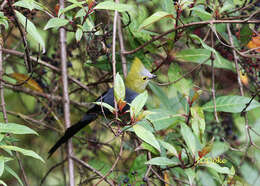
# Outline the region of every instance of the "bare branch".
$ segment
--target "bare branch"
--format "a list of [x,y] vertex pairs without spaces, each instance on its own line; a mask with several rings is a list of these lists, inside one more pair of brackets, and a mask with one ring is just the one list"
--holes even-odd
[[[68,85],[68,79],[67,64],[67,60],[66,39],[66,31],[64,28],[60,28],[59,31],[60,46],[61,52],[60,57],[61,55],[61,69],[62,79],[63,97],[64,115],[64,119],[66,128],[68,128],[71,126],[70,117],[70,103]],[[68,162],[69,180],[69,184],[70,186],[74,186],[75,184],[74,179],[74,163],[72,159],[70,158],[69,157]],[[67,151],[68,157],[74,156],[73,155],[73,148],[72,141],[70,138],[67,143]],[[64,0],[59,0],[59,4],[61,9],[64,9]],[[64,13],[63,15],[62,13],[61,18],[65,18]]]
[[165,36],[175,31],[175,30],[184,29],[184,28],[193,26],[198,25],[218,24],[225,23],[238,23],[245,24],[256,23],[260,23],[260,20],[210,20],[208,21],[194,22],[187,24],[179,26],[163,33],[159,35],[154,37],[149,41],[145,43],[133,50],[129,51],[125,51],[124,54],[126,54],[126,55],[135,53],[149,44],[164,37]]
[[104,176],[103,174],[91,166],[85,162],[73,156],[71,158],[84,167],[90,170],[101,177],[104,178],[104,182],[105,181],[110,185],[114,185],[113,182],[112,182],[105,177]]

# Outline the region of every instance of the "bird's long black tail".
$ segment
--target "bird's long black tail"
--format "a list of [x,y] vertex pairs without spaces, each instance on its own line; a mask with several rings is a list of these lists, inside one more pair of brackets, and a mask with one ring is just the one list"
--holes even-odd
[[[87,125],[96,119],[97,119],[98,115],[98,113],[93,113],[87,112],[83,118],[82,120],[68,128],[65,132],[65,133],[56,143],[49,151],[48,154],[49,154],[48,158],[64,143],[66,142],[79,131]],[[92,112],[92,109],[91,110]]]

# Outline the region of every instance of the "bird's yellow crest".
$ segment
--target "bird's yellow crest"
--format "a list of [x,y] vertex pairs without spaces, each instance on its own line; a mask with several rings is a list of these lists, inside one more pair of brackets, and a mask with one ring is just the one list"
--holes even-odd
[[131,89],[136,92],[141,93],[144,91],[150,79],[152,79],[156,77],[156,76],[150,73],[144,66],[139,58],[135,57],[135,58],[133,61],[133,63],[129,72],[126,78],[126,87]]

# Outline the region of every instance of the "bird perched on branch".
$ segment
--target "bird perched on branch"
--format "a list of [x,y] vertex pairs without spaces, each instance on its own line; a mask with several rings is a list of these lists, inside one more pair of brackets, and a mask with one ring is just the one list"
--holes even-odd
[[[133,61],[133,63],[129,72],[126,78],[125,83],[126,87],[125,92],[125,100],[127,103],[131,103],[138,94],[144,92],[149,81],[150,80],[156,77],[156,75],[151,74],[144,66],[140,60],[136,57]],[[92,108],[87,111],[81,120],[67,129],[64,134],[49,151],[49,157],[64,143],[66,142],[73,136],[83,128],[89,124],[93,121],[97,119],[98,115],[100,115],[104,112],[106,113],[104,114],[110,113],[107,109],[103,108],[102,109],[100,105],[94,105]],[[113,107],[114,107],[114,90],[115,89],[111,88],[96,100],[98,101],[96,102],[101,102],[106,103]],[[129,105],[127,105],[123,108],[123,112],[129,109]]]

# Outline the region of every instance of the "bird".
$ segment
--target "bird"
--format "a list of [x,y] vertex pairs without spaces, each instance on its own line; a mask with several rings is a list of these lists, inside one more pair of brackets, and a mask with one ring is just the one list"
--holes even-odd
[[[148,71],[138,57],[135,57],[129,72],[125,80],[125,101],[130,104],[134,99],[137,95],[145,91],[146,87],[151,79],[153,79],[157,76]],[[86,112],[81,120],[75,124],[68,128],[66,130],[64,134],[54,145],[49,151],[48,154],[49,154],[48,158],[52,156],[52,155],[62,144],[66,142],[78,132],[93,121],[97,119],[99,115],[106,114],[110,113],[108,109],[104,108],[101,108],[101,106],[97,104],[95,104]],[[97,102],[101,102],[106,103],[113,107],[114,107],[114,90],[113,88],[109,88],[106,92],[101,95],[96,101]],[[123,108],[122,112],[124,112],[129,109],[129,105],[127,103],[126,106]]]

